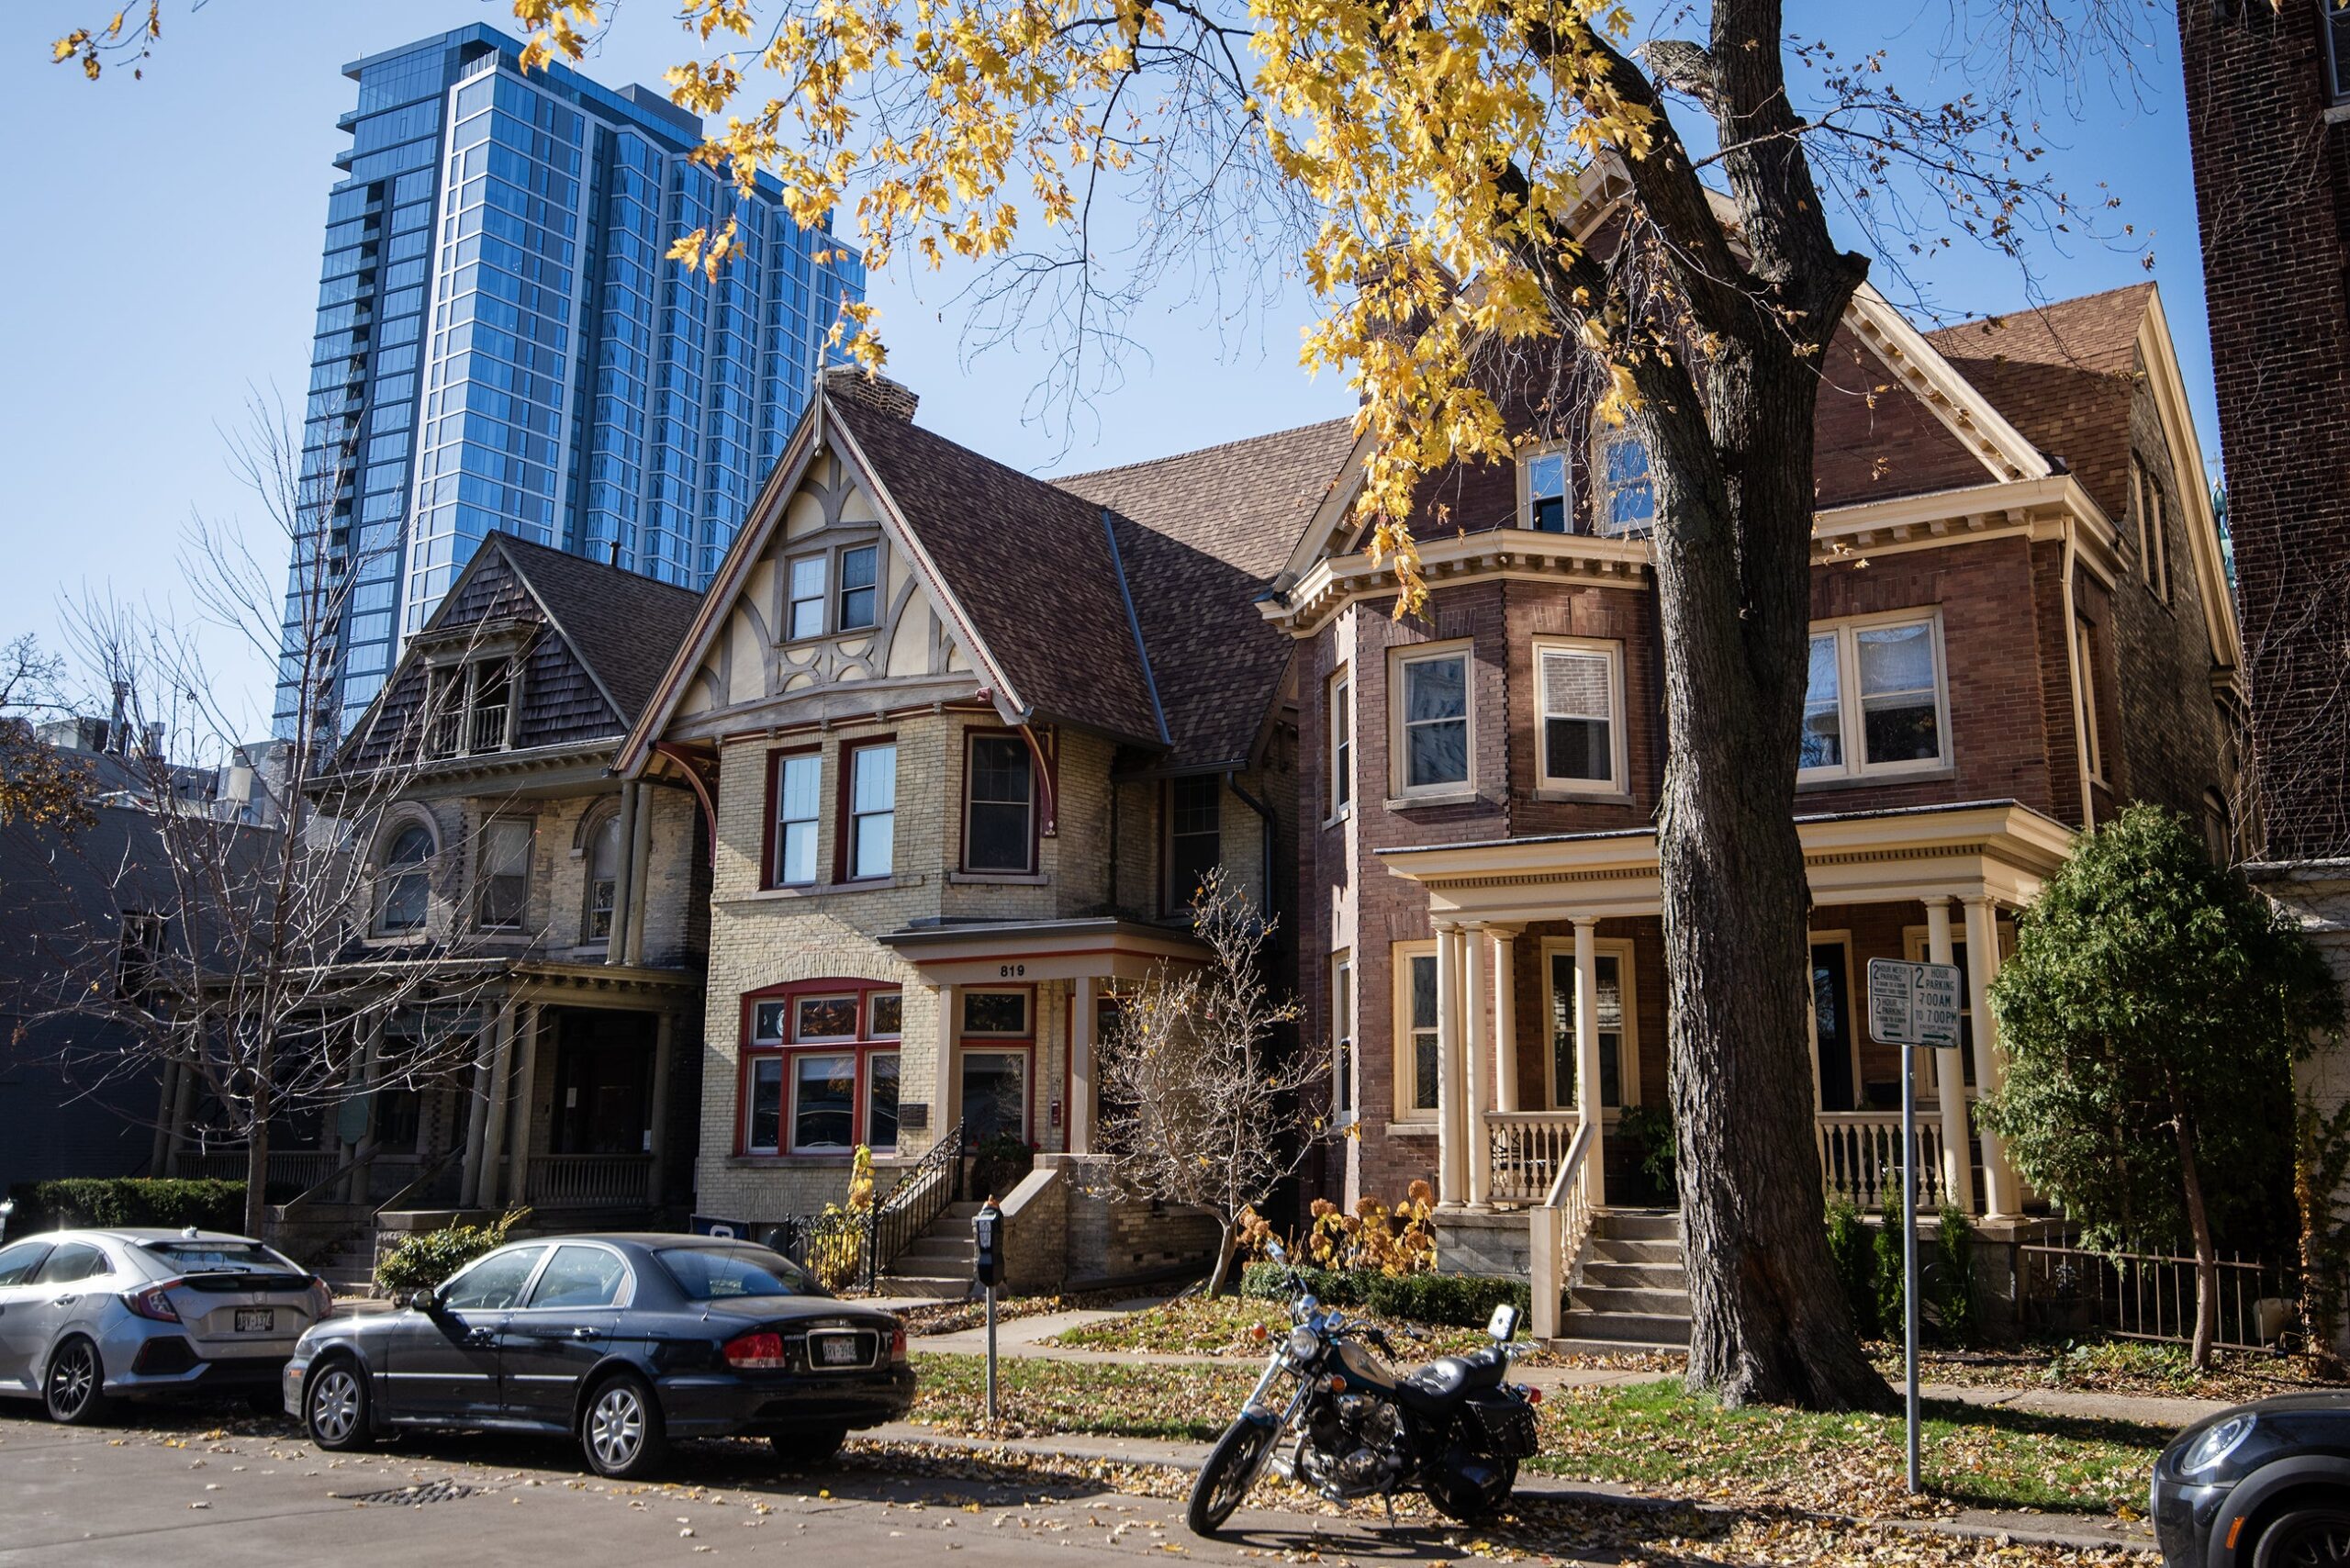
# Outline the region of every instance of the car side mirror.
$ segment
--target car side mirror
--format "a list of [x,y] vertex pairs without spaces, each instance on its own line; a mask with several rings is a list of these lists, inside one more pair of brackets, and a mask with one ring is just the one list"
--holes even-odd
[[1513,1304],[1505,1303],[1495,1308],[1488,1323],[1487,1331],[1490,1337],[1498,1343],[1507,1343],[1516,1338],[1520,1319],[1520,1310]]
[[413,1310],[429,1314],[436,1312],[440,1304],[436,1293],[431,1290],[420,1289],[412,1293],[408,1299],[407,1305]]

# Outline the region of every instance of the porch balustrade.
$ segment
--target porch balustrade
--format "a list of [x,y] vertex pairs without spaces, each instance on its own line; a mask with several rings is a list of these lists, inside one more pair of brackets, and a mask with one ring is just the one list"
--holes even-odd
[[1484,1117],[1491,1164],[1490,1201],[1508,1204],[1541,1204],[1567,1156],[1581,1122],[1575,1111],[1548,1112],[1489,1112]]
[[[341,1158],[338,1150],[274,1150],[267,1156],[267,1185],[272,1193],[302,1193],[318,1184],[335,1171]],[[241,1148],[215,1149],[181,1153],[176,1161],[176,1175],[184,1178],[245,1182],[248,1176],[249,1151]]]
[[[1818,1113],[1816,1117],[1818,1148],[1826,1192],[1863,1210],[1898,1211],[1901,1198],[1901,1118],[1897,1112]],[[1918,1201],[1921,1210],[1939,1206],[1944,1200],[1943,1136],[1940,1123],[1923,1113],[1918,1120],[1919,1157]]]
[[558,1154],[530,1157],[527,1174],[526,1201],[536,1209],[643,1206],[650,1204],[653,1158],[645,1154]]

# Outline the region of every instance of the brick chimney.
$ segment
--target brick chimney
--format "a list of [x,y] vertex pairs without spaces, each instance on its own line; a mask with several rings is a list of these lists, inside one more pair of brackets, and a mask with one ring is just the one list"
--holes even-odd
[[898,382],[882,375],[869,375],[856,366],[831,366],[823,372],[822,389],[833,398],[854,404],[888,418],[912,423],[919,402],[918,395]]

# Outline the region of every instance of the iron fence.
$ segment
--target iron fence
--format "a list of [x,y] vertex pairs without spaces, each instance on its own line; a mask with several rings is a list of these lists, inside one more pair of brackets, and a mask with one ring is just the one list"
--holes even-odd
[[[2097,1329],[2125,1338],[2187,1344],[2194,1338],[2197,1305],[2196,1260],[2141,1251],[2107,1253],[2063,1244],[2028,1243],[2017,1247],[2017,1305],[2024,1327],[2050,1332]],[[2232,1256],[2219,1260],[2217,1346],[2251,1350],[2266,1348],[2292,1323],[2299,1282],[2284,1266]]]

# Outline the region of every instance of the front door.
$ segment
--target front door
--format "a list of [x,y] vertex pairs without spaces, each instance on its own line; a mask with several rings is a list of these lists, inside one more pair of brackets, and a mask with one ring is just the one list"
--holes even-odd
[[965,1047],[960,1052],[961,1100],[968,1148],[984,1144],[989,1138],[1006,1135],[1028,1142],[1027,1051],[1024,1049],[985,1049]]
[[502,1249],[476,1262],[443,1284],[434,1312],[407,1312],[389,1332],[383,1370],[386,1414],[394,1419],[487,1420],[500,1416],[500,1336],[548,1248],[543,1243]]
[[552,1152],[562,1154],[638,1154],[648,1147],[651,1093],[650,1071],[655,1052],[655,1021],[651,1014],[574,1010],[563,1014],[557,1056]]
[[599,1244],[566,1242],[558,1246],[537,1279],[525,1304],[507,1316],[500,1365],[503,1415],[509,1419],[527,1420],[568,1428],[581,1380],[610,1351],[630,1283],[629,1269],[616,1251]]

